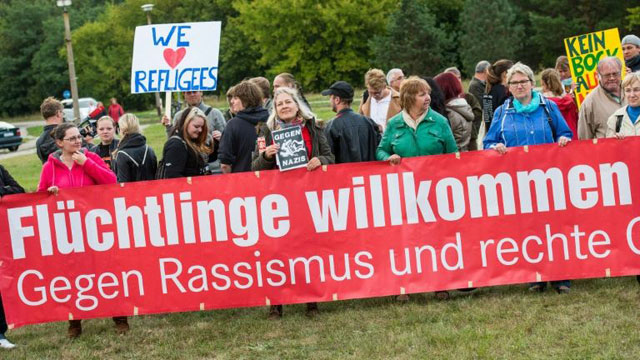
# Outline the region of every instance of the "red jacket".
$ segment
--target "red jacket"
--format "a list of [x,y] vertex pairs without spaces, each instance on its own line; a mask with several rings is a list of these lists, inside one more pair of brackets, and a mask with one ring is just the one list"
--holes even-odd
[[124,114],[123,108],[118,104],[111,104],[108,109],[108,115],[116,122],[118,121],[120,116]]
[[568,94],[562,97],[547,97],[551,100],[557,105],[567,124],[573,133],[574,136],[573,139],[577,139],[578,109],[575,102],[573,98],[570,94]]
[[49,155],[47,162],[43,166],[38,187],[38,191],[46,191],[49,187],[54,185],[61,189],[104,184],[112,184],[117,182],[116,175],[112,172],[98,155],[83,148],[84,153],[87,159],[84,165],[73,164],[71,170],[60,160],[61,151],[57,151]]

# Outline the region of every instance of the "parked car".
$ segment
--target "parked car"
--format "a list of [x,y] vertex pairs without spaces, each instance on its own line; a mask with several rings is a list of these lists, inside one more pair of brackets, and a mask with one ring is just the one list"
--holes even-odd
[[0,122],[0,149],[4,148],[8,148],[12,152],[17,150],[19,146],[22,142],[22,138],[21,134],[20,129],[12,124],[5,122]]
[[[80,116],[80,120],[86,118],[90,112],[96,108],[98,101],[93,98],[88,97],[78,99],[79,104]],[[65,121],[74,121],[73,104],[72,99],[66,99],[61,101],[63,107],[63,112]]]

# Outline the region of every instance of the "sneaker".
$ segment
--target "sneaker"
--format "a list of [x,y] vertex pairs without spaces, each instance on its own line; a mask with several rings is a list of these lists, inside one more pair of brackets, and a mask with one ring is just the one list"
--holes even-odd
[[436,298],[439,300],[448,300],[450,297],[450,295],[448,291],[439,291],[435,293]]
[[281,318],[283,313],[283,309],[282,305],[271,305],[270,308],[268,316],[268,318],[273,319],[277,319]]
[[537,284],[533,284],[535,285],[532,285],[527,289],[531,292],[544,292],[545,288],[543,285]]
[[121,335],[126,334],[129,330],[130,328],[127,319],[127,317],[115,317],[113,318],[115,325],[115,329],[117,333]]
[[557,286],[556,290],[558,293],[559,294],[568,294],[570,292],[570,288],[566,286],[563,285],[558,287]]
[[81,320],[69,320],[68,336],[70,339],[74,339],[81,335],[82,331]]
[[408,302],[409,300],[409,295],[407,294],[401,294],[396,297],[396,301],[403,302]]
[[2,338],[1,340],[0,338],[0,348],[5,349],[12,349],[16,347],[16,345],[12,343],[8,340],[6,338]]
[[316,316],[319,312],[317,303],[307,303],[306,316],[311,318]]

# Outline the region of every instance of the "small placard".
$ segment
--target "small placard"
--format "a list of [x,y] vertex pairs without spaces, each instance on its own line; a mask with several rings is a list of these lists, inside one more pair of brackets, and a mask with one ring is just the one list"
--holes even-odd
[[308,161],[306,148],[302,134],[302,127],[298,126],[295,126],[278,130],[272,132],[273,141],[281,147],[276,155],[276,159],[279,169],[283,171],[294,169],[306,166]]

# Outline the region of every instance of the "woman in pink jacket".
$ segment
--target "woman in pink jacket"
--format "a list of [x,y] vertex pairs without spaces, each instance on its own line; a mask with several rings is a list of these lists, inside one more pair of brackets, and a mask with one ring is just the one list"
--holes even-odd
[[[38,191],[47,191],[56,195],[59,189],[72,188],[104,184],[115,184],[117,180],[115,175],[98,155],[82,147],[82,138],[77,127],[71,123],[64,123],[57,126],[53,134],[56,144],[60,149],[50,155],[42,170],[38,187]],[[70,320],[68,334],[69,338],[75,338],[82,333],[81,320]],[[126,317],[113,317],[118,333],[128,332],[129,326]]]
[[38,187],[38,191],[48,191],[52,193],[57,193],[58,189],[71,188],[103,184],[111,184],[117,182],[115,174],[110,170],[104,162],[97,154],[93,153],[82,147],[82,138],[77,127],[71,123],[63,123],[56,127],[54,131],[54,138],[57,145],[60,149],[50,155],[47,161],[43,166]]

